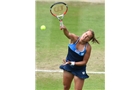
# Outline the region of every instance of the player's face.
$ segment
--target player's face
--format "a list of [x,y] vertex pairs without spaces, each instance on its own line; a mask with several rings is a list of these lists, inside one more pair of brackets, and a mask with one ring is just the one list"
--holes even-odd
[[83,33],[81,37],[81,39],[82,41],[87,42],[91,40],[92,36],[93,36],[91,31],[86,31],[88,32]]

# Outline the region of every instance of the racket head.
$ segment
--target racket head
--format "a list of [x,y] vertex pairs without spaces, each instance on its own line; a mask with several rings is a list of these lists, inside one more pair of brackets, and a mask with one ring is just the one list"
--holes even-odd
[[52,15],[56,17],[60,15],[65,15],[67,13],[68,9],[68,7],[66,3],[62,2],[57,2],[53,4],[50,8],[50,12]]

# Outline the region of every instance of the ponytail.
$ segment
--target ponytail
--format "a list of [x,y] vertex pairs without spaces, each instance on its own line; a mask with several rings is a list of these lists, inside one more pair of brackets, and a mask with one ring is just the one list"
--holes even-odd
[[91,31],[93,36],[92,36],[91,40],[93,43],[97,43],[100,44],[98,40],[95,38],[95,34],[94,34],[93,30],[92,31],[91,29],[87,31]]

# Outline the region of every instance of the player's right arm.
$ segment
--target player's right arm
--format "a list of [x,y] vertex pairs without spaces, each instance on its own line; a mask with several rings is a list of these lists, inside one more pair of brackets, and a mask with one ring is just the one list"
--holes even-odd
[[76,41],[78,37],[74,34],[69,32],[67,28],[64,26],[60,27],[61,30],[63,30],[64,35],[69,39],[71,40],[71,43]]

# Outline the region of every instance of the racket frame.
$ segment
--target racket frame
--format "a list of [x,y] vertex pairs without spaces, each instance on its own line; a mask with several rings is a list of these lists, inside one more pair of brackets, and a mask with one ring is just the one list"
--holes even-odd
[[[50,9],[50,13],[59,20],[60,24],[60,26],[63,26],[63,20],[64,16],[67,12],[68,11],[68,7],[66,3],[62,2],[58,2],[54,3],[53,5],[51,5]],[[66,6],[66,10],[63,14],[59,15],[53,14],[52,11],[52,7],[58,4],[64,4]]]

